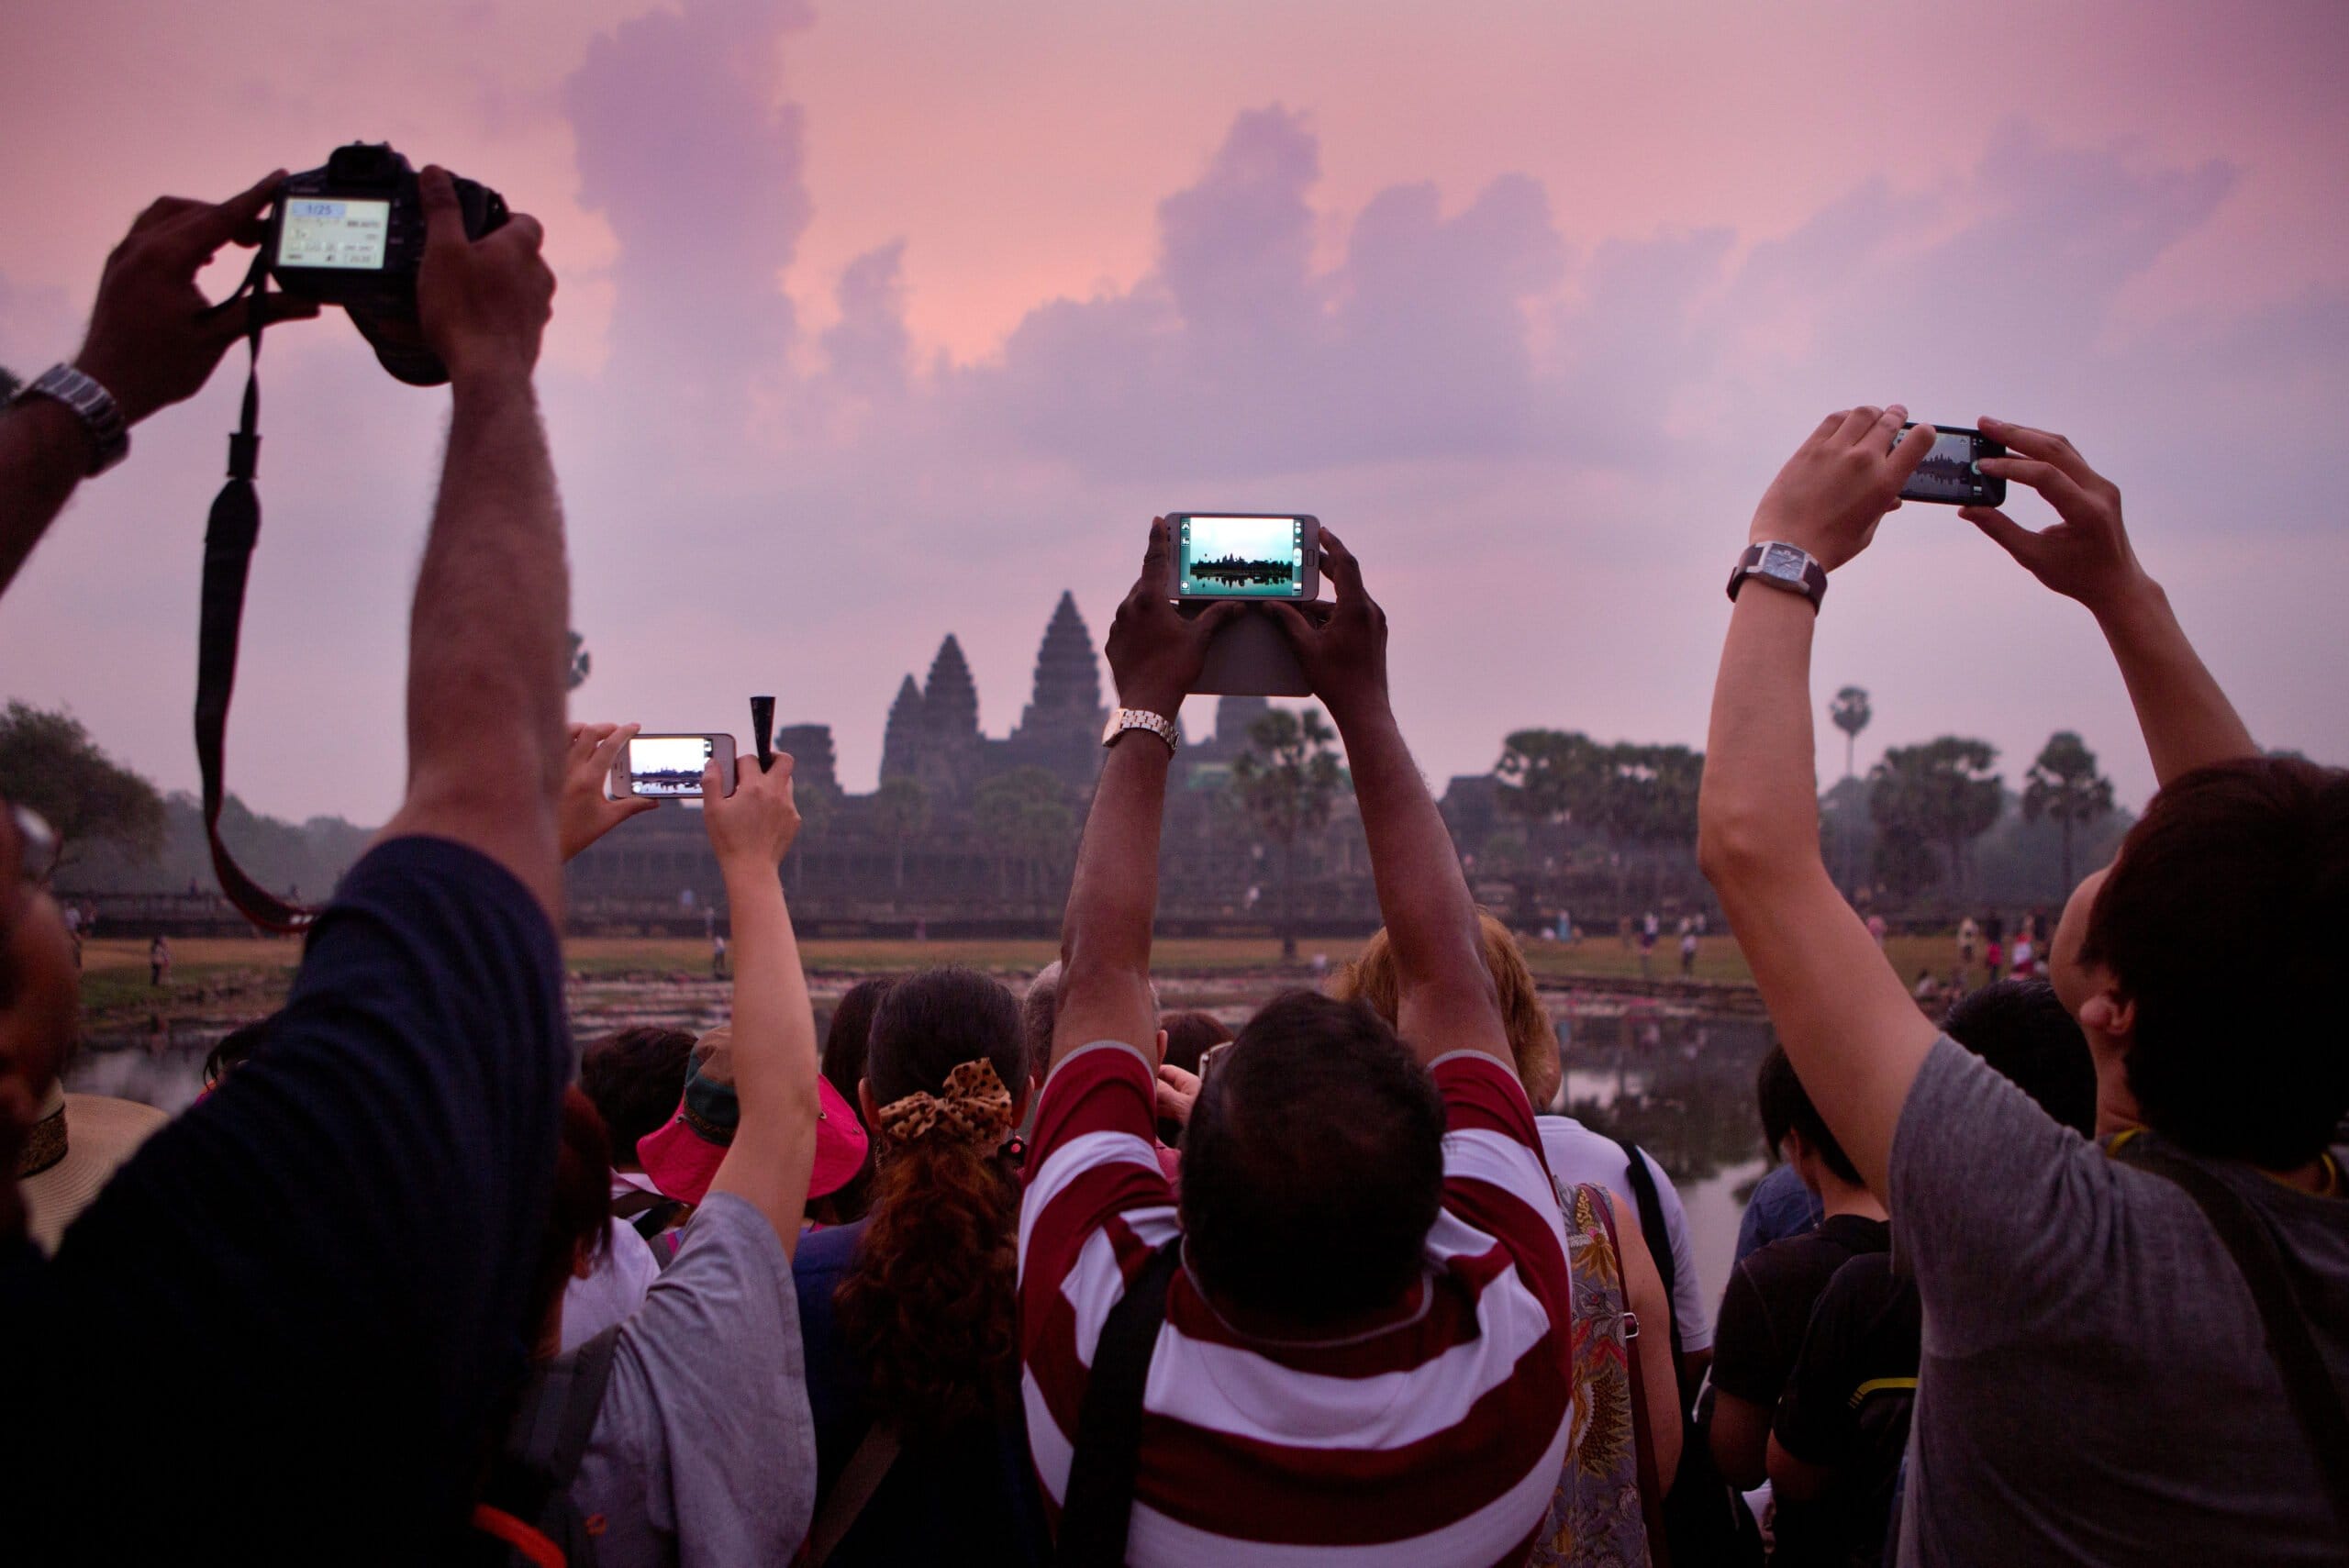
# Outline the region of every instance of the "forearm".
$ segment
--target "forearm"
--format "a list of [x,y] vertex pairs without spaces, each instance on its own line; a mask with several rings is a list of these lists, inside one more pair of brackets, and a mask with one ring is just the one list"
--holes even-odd
[[43,395],[0,413],[0,593],[5,591],[76,488],[90,462],[90,440],[79,419],[63,405]]
[[730,916],[735,962],[730,1050],[740,1111],[736,1137],[713,1186],[736,1191],[762,1209],[789,1249],[804,1216],[818,1111],[818,1052],[812,1008],[796,940],[775,868],[746,861],[721,864]]
[[1060,990],[1052,1062],[1092,1040],[1117,1038],[1145,1048],[1157,1029],[1149,998],[1149,973],[1164,796],[1171,755],[1163,745],[1147,734],[1133,730],[1112,746],[1099,778],[1081,841],[1063,921]]
[[1698,809],[1700,862],[1723,895],[1820,863],[1809,676],[1817,612],[1801,597],[1755,584],[1742,594],[1733,608],[1716,683]]
[[563,662],[569,592],[562,528],[551,463],[529,379],[518,373],[458,384],[441,488],[415,596],[407,706],[411,784],[503,774],[509,786],[518,780],[546,816],[549,848],[552,851],[552,816],[563,754]]
[[2096,608],[2097,617],[2124,679],[2160,784],[2202,765],[2258,754],[2258,748],[2242,719],[2192,646],[2159,584],[2144,577],[2128,592]]

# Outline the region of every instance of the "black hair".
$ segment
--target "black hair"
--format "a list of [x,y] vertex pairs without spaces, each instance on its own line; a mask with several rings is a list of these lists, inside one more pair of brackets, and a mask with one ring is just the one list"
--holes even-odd
[[1271,1001],[1248,1022],[1208,1075],[1186,1132],[1180,1203],[1189,1264],[1210,1291],[1237,1307],[1301,1327],[1331,1322],[1392,1303],[1420,1275],[1426,1234],[1438,1214],[1442,1179],[1443,1103],[1430,1074],[1369,1006],[1294,990]]
[[603,1119],[615,1154],[631,1166],[638,1163],[635,1149],[640,1140],[662,1129],[676,1112],[682,1099],[696,1036],[679,1029],[637,1025],[591,1043],[583,1053],[580,1085]]
[[214,1088],[230,1070],[244,1063],[262,1043],[273,1017],[267,1018],[244,1024],[224,1035],[207,1053],[202,1067],[202,1084],[206,1090]]
[[[893,980],[890,976],[861,981],[842,995],[829,1022],[821,1059],[821,1074],[841,1095],[861,1123],[864,1115],[859,1091],[866,1069],[873,1017]],[[876,1150],[869,1136],[864,1157],[858,1172],[818,1203],[828,1206],[830,1223],[848,1223],[863,1217],[870,1207]]]
[[1952,1006],[1943,1025],[1945,1032],[2030,1095],[2054,1120],[2086,1136],[2093,1136],[2097,1092],[2095,1068],[2084,1036],[2047,980],[2009,978],[1976,989]]
[[1232,1040],[1232,1031],[1212,1014],[1198,1009],[1163,1013],[1159,1023],[1167,1035],[1163,1062],[1197,1074],[1201,1055],[1208,1047]]
[[2081,962],[2108,968],[2136,1012],[2126,1063],[2127,1082],[2149,1127],[2189,1151],[2286,1171],[2321,1155],[2349,1105],[2349,1051],[2341,1047],[2335,1008],[2342,939],[2349,929],[2349,773],[2293,758],[2243,758],[2193,771],[2163,786],[2130,833],[2089,913]]
[[1016,1095],[1023,1080],[1019,1007],[1006,986],[981,973],[959,966],[942,966],[905,977],[888,987],[874,1012],[867,1038],[867,1056],[863,1076],[870,1082],[876,1107],[917,1091],[936,1093],[943,1088],[946,1075],[958,1064],[983,1058],[992,1062],[1005,1087]]
[[1782,1046],[1774,1046],[1759,1065],[1756,1082],[1757,1099],[1765,1137],[1775,1154],[1789,1133],[1798,1131],[1835,1175],[1854,1185],[1862,1184],[1859,1173],[1815,1106]]

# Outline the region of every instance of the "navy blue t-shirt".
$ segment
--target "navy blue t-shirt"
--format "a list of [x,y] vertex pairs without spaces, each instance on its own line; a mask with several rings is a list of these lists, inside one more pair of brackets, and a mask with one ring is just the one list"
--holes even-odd
[[[998,1423],[979,1419],[904,1448],[829,1562],[830,1567],[951,1562],[967,1568],[1028,1568],[1051,1562],[1051,1551],[1029,1454],[1024,1419],[1017,1403]],[[819,1519],[834,1485],[870,1429],[865,1369],[842,1333],[833,1296],[852,1267],[867,1224],[863,1220],[803,1235],[793,1258],[810,1401],[818,1438]]]
[[0,1256],[0,1340],[10,1361],[11,1410],[0,1425],[0,1483],[39,1507],[10,1507],[8,1556],[39,1561],[440,1561],[464,1521],[484,1452],[524,1363],[529,1287],[547,1218],[560,1096],[571,1067],[556,934],[529,890],[491,859],[449,840],[406,837],[376,848],[355,866],[311,933],[287,1005],[251,1059],[144,1145],[68,1231],[56,1257],[44,1264],[27,1242]]

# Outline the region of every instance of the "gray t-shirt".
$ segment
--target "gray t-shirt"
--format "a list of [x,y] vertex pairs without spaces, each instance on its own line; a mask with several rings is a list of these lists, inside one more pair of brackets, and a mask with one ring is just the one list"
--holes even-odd
[[607,1521],[596,1546],[600,1568],[640,1568],[674,1563],[691,1568],[789,1562],[810,1526],[817,1483],[817,1454],[791,1265],[771,1225],[752,1205],[731,1193],[712,1193],[695,1214],[674,1259],[620,1330],[609,1382],[571,1496],[583,1515]]
[[[1899,1552],[1901,1564],[2339,1563],[2349,1558],[2311,1455],[2266,1350],[2257,1310],[2231,1255],[2188,1195],[2166,1178],[2121,1163],[2050,1118],[2008,1080],[1944,1037],[1934,1044],[1904,1105],[1891,1157],[1891,1207],[1895,1255],[1918,1279],[1924,1312],[1920,1382],[1914,1407]],[[2349,1388],[2349,1202],[2293,1191],[2238,1164],[2209,1166],[2254,1206],[2302,1272],[2317,1341],[2339,1385]]]

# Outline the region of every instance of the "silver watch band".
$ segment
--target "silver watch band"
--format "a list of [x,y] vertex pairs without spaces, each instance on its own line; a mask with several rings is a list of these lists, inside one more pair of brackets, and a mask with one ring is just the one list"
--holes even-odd
[[1165,743],[1171,754],[1179,749],[1180,732],[1170,718],[1151,711],[1120,707],[1113,713],[1104,732],[1103,742],[1105,747],[1113,744],[1128,730],[1145,730]]
[[93,454],[84,476],[95,476],[122,461],[128,453],[128,429],[115,398],[101,384],[69,364],[58,363],[18,391],[12,402],[21,402],[39,395],[62,404],[79,418],[91,439]]

